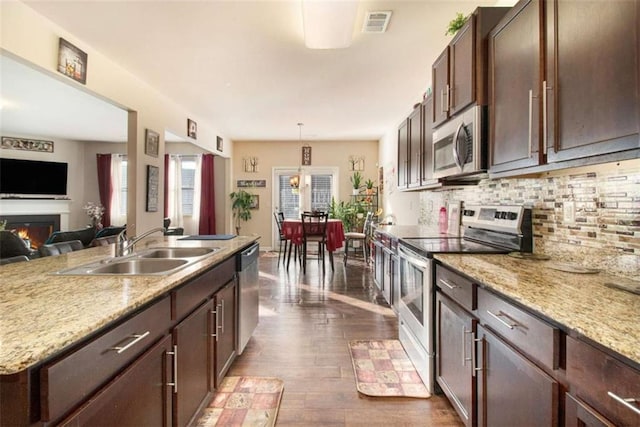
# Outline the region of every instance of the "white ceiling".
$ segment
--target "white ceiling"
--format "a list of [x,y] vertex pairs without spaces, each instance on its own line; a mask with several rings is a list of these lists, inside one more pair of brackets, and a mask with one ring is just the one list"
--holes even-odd
[[[378,140],[406,116],[431,83],[431,65],[452,37],[444,35],[449,21],[459,12],[468,13],[479,5],[493,5],[497,0],[456,1],[417,0],[413,1],[360,1],[352,45],[348,48],[335,50],[313,50],[305,48],[300,0],[278,1],[96,1],[25,1],[29,6],[170,97],[195,116],[208,121],[227,138],[234,140],[298,140],[298,122],[304,122],[303,138],[321,140]],[[390,9],[393,13],[386,34],[373,34],[360,32],[365,11]],[[98,119],[92,135],[109,133],[97,130],[106,121]],[[91,75],[91,61],[89,57],[88,80]],[[75,116],[75,124],[85,121]],[[8,122],[3,109],[4,126]]]

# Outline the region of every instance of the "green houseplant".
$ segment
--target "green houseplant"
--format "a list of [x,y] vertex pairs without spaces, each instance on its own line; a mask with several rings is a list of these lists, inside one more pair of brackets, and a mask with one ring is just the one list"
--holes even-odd
[[351,177],[350,176],[350,180],[352,184],[353,190],[353,194],[358,194],[358,191],[361,185],[362,179],[362,175],[359,171],[355,171]]
[[253,204],[253,195],[245,190],[238,190],[238,191],[230,193],[230,197],[232,201],[232,210],[235,223],[236,234],[240,235],[240,230],[242,222],[251,219],[251,208]]
[[460,28],[466,23],[468,17],[465,17],[462,13],[458,12],[456,15],[455,19],[449,22],[448,26],[447,31],[444,35],[455,35]]

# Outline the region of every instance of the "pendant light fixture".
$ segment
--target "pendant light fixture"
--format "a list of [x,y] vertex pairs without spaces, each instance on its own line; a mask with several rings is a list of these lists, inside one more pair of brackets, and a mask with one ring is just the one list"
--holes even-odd
[[[302,169],[300,164],[298,167],[298,174],[291,177],[290,180],[290,184],[292,191],[293,194],[298,194],[299,190],[300,182],[301,169]],[[301,137],[303,123],[297,123],[297,124],[299,128],[299,140],[301,147],[302,145],[302,135]]]

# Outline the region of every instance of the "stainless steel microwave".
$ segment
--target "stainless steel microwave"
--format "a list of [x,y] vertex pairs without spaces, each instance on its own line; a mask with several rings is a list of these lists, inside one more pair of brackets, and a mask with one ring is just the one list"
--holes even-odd
[[432,161],[434,178],[447,178],[477,173],[486,171],[486,122],[485,106],[472,106],[454,117],[433,131],[433,140]]

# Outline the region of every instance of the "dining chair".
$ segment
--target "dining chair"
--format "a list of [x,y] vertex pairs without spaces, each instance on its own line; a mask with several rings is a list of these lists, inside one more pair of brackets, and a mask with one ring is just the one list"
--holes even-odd
[[[326,249],[327,235],[327,229],[328,213],[315,213],[304,213],[301,215],[303,236],[302,251],[302,258],[303,274],[306,274],[306,269],[307,249],[309,243],[318,243],[318,259],[322,261],[323,274],[325,271],[325,263],[324,254]],[[332,271],[334,270],[333,259],[333,253],[329,251],[329,255]]]
[[350,245],[355,253],[354,242],[360,242],[362,249],[363,256],[367,264],[369,264],[369,255],[368,251],[369,245],[369,229],[373,220],[374,213],[369,211],[366,215],[363,227],[362,232],[349,232],[345,233],[345,241],[344,256],[343,263],[346,265],[348,259],[349,249]]
[[[283,228],[282,226],[284,219],[284,212],[274,212],[274,217],[278,228],[279,236],[278,266],[280,264],[280,260],[282,256],[282,261],[283,267],[285,262],[285,255],[287,254],[287,250],[289,239],[287,239],[283,232]],[[284,253],[282,247],[284,242]]]

